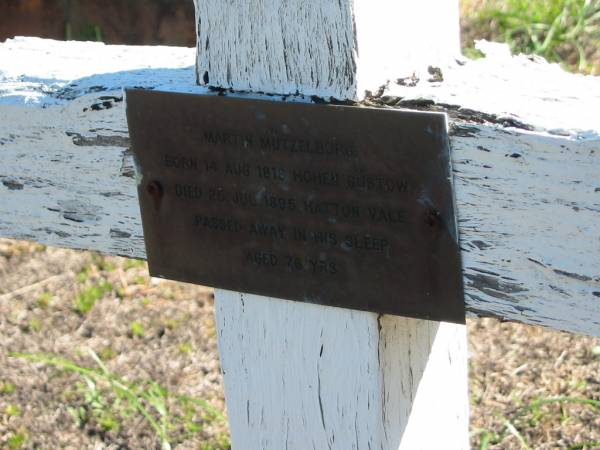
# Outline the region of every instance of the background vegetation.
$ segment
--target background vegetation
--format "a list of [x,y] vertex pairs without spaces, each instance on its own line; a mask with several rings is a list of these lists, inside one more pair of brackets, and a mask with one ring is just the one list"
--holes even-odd
[[507,42],[515,53],[535,54],[543,57],[550,61],[560,63],[569,70],[596,74],[600,74],[600,0],[464,0],[462,4],[463,18],[463,41],[467,54],[472,54],[472,39],[484,38],[497,41]]

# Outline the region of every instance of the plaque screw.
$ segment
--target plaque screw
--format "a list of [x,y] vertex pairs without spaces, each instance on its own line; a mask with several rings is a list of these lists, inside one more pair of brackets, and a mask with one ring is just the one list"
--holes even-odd
[[147,192],[153,199],[155,208],[158,209],[163,195],[163,190],[162,185],[157,181],[155,180],[148,183],[146,187]]
[[439,227],[441,223],[441,217],[440,212],[432,208],[433,209],[428,210],[425,216],[425,223],[431,227]]

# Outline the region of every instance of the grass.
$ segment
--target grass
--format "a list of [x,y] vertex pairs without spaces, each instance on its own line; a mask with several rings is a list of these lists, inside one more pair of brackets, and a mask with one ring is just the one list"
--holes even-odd
[[102,361],[108,361],[116,357],[117,355],[116,351],[111,347],[110,346],[106,346],[100,350],[99,354],[98,354]]
[[41,331],[43,326],[43,324],[41,320],[37,318],[33,318],[31,319],[30,319],[28,324],[27,326],[29,330],[36,333]]
[[27,441],[27,433],[23,432],[19,432],[19,433],[12,434],[7,441],[8,449],[13,450],[17,450],[23,448]]
[[126,259],[123,266],[124,270],[127,270],[135,268],[145,268],[147,264],[146,261],[137,259]]
[[40,294],[36,302],[37,307],[41,309],[45,309],[49,307],[52,301],[53,297],[53,295],[49,292],[45,292],[41,294]]
[[[51,366],[63,371],[77,374],[84,381],[78,385],[77,390],[83,396],[84,406],[69,407],[68,411],[80,428],[93,421],[103,432],[118,431],[126,420],[135,416],[145,421],[153,431],[163,450],[172,449],[172,444],[202,430],[204,424],[226,420],[222,413],[205,401],[187,396],[174,394],[152,380],[130,382],[109,370],[97,354],[88,348],[88,354],[98,367],[85,367],[69,359],[52,354],[13,353],[9,356]],[[229,448],[228,436],[219,436],[219,448]],[[185,430],[181,433],[175,433],[179,429]]]
[[69,20],[65,25],[65,40],[71,40],[88,41],[103,42],[103,35],[101,27],[97,25],[93,24],[86,24],[82,26],[75,32],[73,30],[73,26]]
[[144,325],[140,322],[139,321],[135,321],[130,324],[130,330],[132,337],[141,338],[143,338],[145,334],[145,329]]
[[75,297],[74,304],[74,310],[81,315],[85,315],[92,309],[96,302],[100,299],[107,293],[112,291],[113,287],[111,283],[110,283],[104,281],[98,284],[95,284],[84,289]]
[[[163,345],[161,354],[165,361],[178,358],[185,361],[188,369],[202,364],[201,360],[186,356],[205,351],[207,335],[216,336],[215,323],[208,317],[194,315],[193,320],[181,313],[197,304],[187,299],[198,297],[168,283],[154,284],[146,281],[136,286],[145,264],[139,260],[130,262],[108,258],[82,262],[88,266],[81,273],[80,285],[74,282],[70,292],[58,292],[48,300],[48,314],[36,309],[39,296],[32,295],[29,316],[15,320],[15,326],[7,331],[22,334],[32,318],[40,318],[44,325],[37,335],[28,332],[24,342],[51,342],[49,330],[56,331],[59,326],[62,334],[68,336],[73,349],[85,348],[88,343],[97,346],[97,357],[106,365],[119,364],[119,371],[106,374],[89,353],[76,353],[72,360],[56,355],[41,354],[40,362],[58,369],[42,374],[42,386],[49,387],[42,407],[37,401],[37,393],[29,404],[28,390],[39,389],[38,385],[20,384],[18,372],[3,374],[0,380],[0,420],[8,404],[13,404],[22,410],[21,416],[10,418],[10,429],[0,435],[0,448],[53,448],[46,444],[59,435],[104,442],[117,446],[124,442],[132,448],[152,448],[139,442],[161,445],[161,429],[169,446],[193,443],[193,448],[210,450],[230,448],[226,432],[218,432],[226,426],[219,417],[203,407],[203,400],[177,395],[179,378],[185,372],[175,371],[158,384],[149,379],[131,381],[133,377],[150,377],[157,380],[170,371],[162,367],[148,375],[127,375],[128,373],[147,374],[148,368],[126,372],[135,362],[144,358],[146,346]],[[562,376],[564,387],[555,389],[547,387],[548,379],[531,384],[544,398],[523,398],[523,389],[511,389],[496,397],[492,386],[514,386],[523,380],[494,378],[490,368],[486,376],[478,375],[482,392],[472,388],[473,407],[484,405],[485,411],[478,414],[494,419],[475,423],[471,448],[538,448],[543,445],[559,448],[590,450],[600,445],[590,416],[598,415],[598,396],[594,390],[594,376],[568,376],[557,370],[555,382]],[[124,270],[123,278],[130,289],[125,295],[130,301],[115,302],[113,311],[104,310],[109,319],[103,323],[99,315],[95,317],[93,341],[88,341],[68,326],[45,321],[54,314],[72,318],[75,329],[82,323],[73,306],[73,296],[93,286],[110,283],[116,288],[122,283],[119,272]],[[576,358],[577,351],[565,344],[572,358],[568,364],[577,369],[600,360],[600,346],[594,341]],[[67,415],[66,423],[56,424],[56,432],[45,429],[45,440],[38,439],[35,420],[41,413],[56,412]],[[110,377],[115,377],[138,401],[132,401],[111,384]],[[144,326],[144,339],[131,339],[137,320]],[[136,405],[141,405],[156,424],[155,429]],[[177,303],[165,302],[167,290],[172,291]],[[29,370],[40,370],[34,366],[26,369],[17,363],[17,367],[25,377]],[[191,326],[202,331],[202,339],[188,331]],[[127,363],[126,352],[134,347],[138,349]],[[158,341],[154,340],[160,327],[167,333]],[[540,372],[546,376],[553,369],[541,365]],[[93,371],[87,378],[74,368]],[[51,345],[41,345],[47,351],[62,351]],[[470,360],[472,372],[478,370],[474,360]],[[498,400],[504,406],[497,406],[486,399]],[[25,351],[30,347],[21,345],[11,347]],[[518,367],[522,362],[513,364],[509,361],[505,367]],[[8,438],[14,438],[15,446],[9,446]],[[41,359],[58,358],[51,364]],[[504,366],[494,365],[496,373]],[[561,439],[571,444],[558,445]],[[487,397],[482,390],[490,388]],[[62,363],[72,364],[67,370]],[[147,302],[152,308],[142,308]],[[163,383],[171,383],[166,390]]]
[[8,404],[5,408],[4,413],[6,416],[11,417],[19,417],[21,414],[21,409],[16,405],[12,404]]
[[588,441],[590,442],[586,442],[572,446],[569,447],[568,450],[592,450],[600,448],[600,441]]
[[192,353],[194,348],[193,347],[192,343],[188,342],[183,342],[178,345],[178,349],[182,354],[187,355]]
[[[523,436],[521,430],[527,427],[535,428],[539,426],[544,417],[554,414],[542,407],[549,405],[559,405],[561,408],[560,412],[565,420],[567,419],[566,413],[562,408],[563,405],[584,405],[593,409],[596,413],[600,414],[600,400],[574,397],[556,397],[554,398],[542,398],[534,400],[527,404],[515,410],[510,418],[503,417],[503,427],[499,432],[495,432],[485,429],[476,429],[471,432],[471,437],[479,436],[479,450],[485,450],[489,449],[491,445],[497,445],[502,443],[508,434],[513,435],[519,443],[521,450],[529,450],[532,448]],[[599,446],[600,442],[592,441],[575,444],[568,449],[571,450],[579,449],[583,450],[590,450]]]
[[539,55],[550,61],[559,62],[577,71],[590,73],[597,69],[600,62],[592,60],[598,57],[598,48],[600,44],[600,0],[491,0],[486,2],[481,10],[468,19],[477,30],[475,34],[482,34],[485,38],[499,39],[509,44],[513,52]]
[[[170,449],[173,438],[180,439],[184,436],[172,436],[172,430],[176,428],[176,421],[189,434],[201,431],[202,423],[216,420],[225,421],[223,414],[205,401],[182,395],[175,395],[154,381],[128,382],[116,374],[109,371],[100,358],[91,350],[87,351],[98,367],[85,367],[58,355],[48,354],[13,353],[11,356],[52,366],[64,371],[78,374],[84,382],[79,385],[78,389],[82,393],[86,407],[69,408],[69,412],[80,428],[86,423],[93,420],[106,432],[119,430],[123,420],[136,414],[145,420],[151,427],[164,450]],[[184,415],[175,415],[172,411],[173,404],[184,410]],[[203,413],[198,416],[199,408]]]
[[13,383],[6,381],[0,381],[0,396],[3,395],[10,395],[16,392],[16,387]]

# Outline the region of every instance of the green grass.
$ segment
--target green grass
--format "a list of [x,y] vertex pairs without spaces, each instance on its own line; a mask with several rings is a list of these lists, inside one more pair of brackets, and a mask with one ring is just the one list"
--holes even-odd
[[146,266],[146,261],[137,259],[126,259],[124,263],[124,269],[127,270],[134,268],[142,268]]
[[37,318],[34,318],[30,319],[27,326],[29,330],[36,333],[41,331],[43,326],[43,324],[41,320]]
[[93,307],[97,301],[103,297],[106,293],[111,292],[113,288],[112,284],[106,282],[102,282],[98,284],[95,284],[84,289],[77,295],[74,301],[74,310],[81,315],[87,314]]
[[142,275],[136,275],[133,279],[133,283],[135,284],[142,285],[146,285],[148,281],[148,278]]
[[24,432],[18,432],[20,433],[12,434],[7,441],[8,449],[13,450],[17,450],[23,448],[27,441],[28,435]]
[[117,266],[113,263],[111,258],[104,255],[95,251],[90,252],[91,260],[91,264],[95,266],[98,270],[105,271],[103,270],[109,271],[113,271]]
[[[479,436],[479,450],[486,450],[492,445],[499,445],[510,434],[514,436],[519,443],[522,450],[529,450],[531,447],[522,434],[522,430],[527,427],[536,428],[549,413],[543,406],[552,405],[559,405],[576,404],[584,405],[591,408],[596,412],[600,414],[600,400],[596,400],[576,397],[557,397],[555,398],[542,398],[534,400],[519,408],[512,414],[510,418],[503,417],[503,425],[501,429],[498,433],[484,429],[477,429],[471,432],[471,437]],[[570,447],[569,450],[590,450],[599,444],[598,442],[583,442]],[[568,419],[561,407],[561,411],[564,421]]]
[[0,395],[8,395],[12,394],[17,391],[16,390],[16,386],[12,383],[7,381],[0,381]]
[[12,404],[8,404],[5,408],[4,412],[6,416],[11,417],[17,417],[21,416],[21,409],[16,405]]
[[91,276],[90,272],[92,271],[92,267],[90,266],[85,266],[81,271],[77,273],[76,277],[78,282],[83,283],[87,281],[90,277]]
[[53,298],[53,295],[49,292],[44,292],[38,297],[36,303],[37,307],[42,308],[40,309],[45,309],[50,305]]
[[82,26],[75,32],[73,31],[73,27],[70,21],[65,24],[65,40],[71,40],[88,41],[103,42],[103,36],[101,27],[99,25],[91,24],[86,24]]
[[[52,354],[11,353],[10,356],[52,366],[62,371],[74,373],[80,376],[82,380],[77,389],[83,397],[86,407],[70,407],[68,410],[78,426],[82,427],[86,424],[92,422],[98,425],[103,431],[118,431],[125,420],[135,416],[143,419],[151,427],[163,450],[172,449],[172,442],[180,441],[191,435],[201,432],[204,424],[225,420],[222,413],[205,401],[187,396],[174,394],[153,380],[130,382],[109,371],[99,356],[90,349],[88,353],[98,367],[86,367],[66,358]],[[228,436],[217,436],[218,441],[213,448],[229,449]],[[183,429],[184,433],[178,435],[174,430]]]
[[183,342],[178,345],[178,349],[182,354],[187,355],[191,354],[192,353],[194,348],[193,347],[192,343],[188,342]]
[[144,325],[140,322],[139,321],[135,321],[130,324],[130,330],[132,337],[141,338],[143,338],[145,334],[145,329]]
[[181,320],[180,320],[173,318],[167,318],[162,321],[163,326],[168,329],[172,331],[178,329],[181,325]]
[[592,450],[600,448],[600,441],[588,441],[590,442],[585,442],[578,444],[569,447],[568,450]]
[[100,350],[99,354],[98,354],[101,360],[104,361],[108,361],[116,357],[117,355],[116,351],[111,347],[110,346],[106,346]]
[[596,0],[505,0],[503,1],[490,1],[480,12],[475,21],[481,29],[487,29],[491,26],[498,38],[509,44],[513,52],[541,55],[549,61],[565,63],[580,71],[592,71],[593,63],[588,60],[588,56],[600,45],[600,1]]

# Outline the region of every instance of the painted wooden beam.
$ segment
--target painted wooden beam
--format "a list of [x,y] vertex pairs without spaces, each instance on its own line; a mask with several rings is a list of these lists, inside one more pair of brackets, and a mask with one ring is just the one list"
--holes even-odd
[[[234,449],[380,449],[385,450],[451,447],[455,449],[468,449],[468,406],[465,326],[435,323],[217,290],[215,295],[219,345]],[[272,94],[295,94],[356,100],[368,89],[384,85],[387,78],[400,72],[398,65],[412,70],[416,54],[437,61],[440,56],[458,54],[458,24],[440,20],[440,28],[426,34],[432,40],[419,40],[425,33],[412,33],[430,17],[427,6],[458,13],[458,1],[428,0],[420,3],[391,1],[267,0],[262,2],[197,0],[198,39],[197,54],[197,80],[204,85]],[[380,7],[407,26],[387,28],[375,25]],[[431,420],[444,429],[442,434],[424,432]],[[440,383],[439,374],[444,373],[445,383]],[[402,42],[414,38],[411,45]]]
[[[428,73],[413,87],[391,84],[387,93],[376,101],[397,106],[448,110],[450,114],[455,182],[466,287],[466,306],[471,315],[497,317],[505,320],[542,325],[562,330],[600,336],[600,234],[599,230],[600,190],[597,174],[600,169],[600,125],[592,112],[600,100],[600,79],[565,73],[560,68],[528,57],[507,57],[496,47],[482,46],[491,55],[481,60],[442,67],[444,82],[427,82]],[[49,245],[93,250],[145,259],[145,253],[124,109],[122,86],[141,86],[165,90],[211,94],[206,88],[195,86],[194,50],[165,47],[131,47],[20,38],[0,44],[0,236],[40,241]],[[513,126],[526,123],[533,131]]]
[[[459,55],[459,25],[457,1],[425,0],[416,1],[376,0],[307,1],[303,0],[264,0],[259,2],[208,0],[195,0],[197,24],[197,79],[199,84],[237,90],[286,94],[300,94],[341,99],[363,98],[366,91],[376,91],[390,80],[402,76],[408,76],[414,71],[449,61]],[[427,24],[422,23],[420,19],[427,17]]]
[[219,290],[216,304],[219,333],[219,348],[224,375],[233,448],[246,449],[407,449],[468,449],[468,429],[466,331],[464,326],[411,319],[254,296]]

